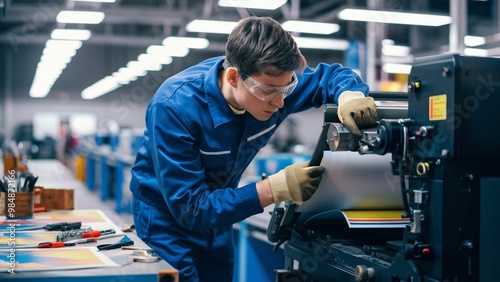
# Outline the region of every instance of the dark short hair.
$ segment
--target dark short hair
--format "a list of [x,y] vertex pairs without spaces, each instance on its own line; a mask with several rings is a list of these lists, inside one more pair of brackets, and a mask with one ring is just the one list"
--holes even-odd
[[306,60],[300,51],[292,36],[286,31],[282,27],[279,22],[269,17],[259,17],[254,16],[242,19],[229,35],[226,46],[226,60],[232,65],[240,69],[249,75],[259,74],[266,71],[271,67],[274,67],[272,75],[279,75],[285,72],[297,70],[300,74],[307,64]]

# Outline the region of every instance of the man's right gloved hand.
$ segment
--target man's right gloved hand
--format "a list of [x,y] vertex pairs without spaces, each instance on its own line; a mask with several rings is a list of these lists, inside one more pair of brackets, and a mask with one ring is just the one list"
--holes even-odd
[[325,168],[321,166],[314,166],[308,167],[308,163],[297,163],[287,167],[273,175],[268,177],[272,194],[275,202],[279,202],[287,200],[290,200],[300,205],[304,201],[308,200],[316,190],[321,180],[321,176],[325,170]]
[[376,127],[378,117],[377,112],[377,107],[372,97],[365,97],[365,94],[359,91],[343,91],[338,99],[338,117],[342,124],[356,137],[361,138],[362,136],[360,128]]

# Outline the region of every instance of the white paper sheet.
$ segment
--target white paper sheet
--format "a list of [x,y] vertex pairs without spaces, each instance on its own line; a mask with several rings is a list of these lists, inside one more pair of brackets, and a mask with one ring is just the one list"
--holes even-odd
[[326,170],[316,193],[299,207],[298,212],[319,212],[337,209],[342,210],[378,210],[399,209],[403,208],[402,198],[399,175],[393,175],[390,167],[391,156],[390,154],[382,156],[373,154],[367,155],[360,155],[356,152],[337,152],[325,151],[321,164]]

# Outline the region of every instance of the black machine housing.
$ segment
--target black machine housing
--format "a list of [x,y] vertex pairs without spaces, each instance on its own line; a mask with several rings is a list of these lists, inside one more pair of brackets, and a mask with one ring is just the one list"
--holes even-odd
[[[496,143],[500,141],[500,120],[496,115],[500,110],[500,58],[470,57],[452,53],[419,58],[414,61],[409,78],[407,98],[408,104],[407,117],[380,119],[375,132],[366,132],[358,144],[358,148],[353,148],[350,138],[349,150],[356,149],[362,154],[392,154],[392,171],[400,177],[404,213],[400,216],[409,218],[409,224],[402,230],[349,230],[326,224],[306,226],[295,224],[290,218],[299,218],[295,206],[290,206],[286,221],[287,226],[277,226],[281,221],[274,219],[271,241],[283,243],[286,260],[286,269],[276,270],[276,281],[447,281],[451,282],[474,281],[498,281],[495,265],[500,248],[496,240],[500,240],[500,152]],[[325,114],[324,130],[311,161],[321,159],[321,152],[328,149],[325,139],[327,119],[332,113]],[[286,207],[281,206],[279,211],[286,214]]]

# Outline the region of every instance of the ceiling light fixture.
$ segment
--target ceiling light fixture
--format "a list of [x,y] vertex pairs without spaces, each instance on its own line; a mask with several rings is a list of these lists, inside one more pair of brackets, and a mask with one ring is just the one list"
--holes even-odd
[[196,19],[192,21],[186,25],[186,30],[189,32],[214,33],[223,34],[230,34],[232,30],[237,26],[237,22],[225,21],[201,20]]
[[72,57],[76,55],[77,51],[76,49],[64,48],[44,48],[44,49],[42,53],[42,58],[45,54],[46,55],[57,57]]
[[47,49],[55,49],[53,50],[64,49],[77,50],[82,47],[82,42],[77,40],[60,40],[48,39],[45,45],[46,50]]
[[189,49],[185,47],[179,46],[170,46],[156,45],[152,45],[147,48],[146,53],[150,55],[157,56],[163,56],[180,57],[184,57],[188,55],[189,51]]
[[132,71],[132,75],[133,74],[136,76],[145,76],[147,73],[147,69],[139,62],[134,60],[127,63],[126,67]]
[[56,17],[57,23],[65,23],[88,24],[98,24],[102,22],[105,16],[104,12],[82,11],[60,11]]
[[144,53],[139,55],[137,61],[147,63],[145,62],[149,63],[151,62],[158,63],[163,65],[167,65],[172,63],[173,59],[171,56],[167,56],[154,54],[144,54]]
[[464,43],[465,45],[470,47],[474,47],[478,46],[483,45],[486,43],[486,39],[485,37],[475,36],[471,36],[469,35],[464,37]]
[[412,66],[413,65],[408,64],[388,63],[384,63],[382,67],[383,71],[387,73],[402,74],[410,74]]
[[370,22],[382,23],[399,24],[409,25],[430,26],[440,26],[452,23],[452,18],[449,16],[415,13],[401,12],[379,11],[375,10],[355,9],[347,8],[339,12],[338,17],[343,20]]
[[381,50],[383,55],[388,56],[405,57],[409,55],[410,53],[410,47],[406,46],[398,45],[383,45]]
[[179,46],[188,48],[193,49],[204,49],[208,47],[209,46],[209,42],[210,41],[205,38],[189,37],[184,37],[170,36],[166,38],[165,38],[162,43],[165,46]]
[[293,37],[299,48],[319,49],[334,50],[347,50],[349,47],[349,43],[347,40],[333,39],[316,38],[306,37]]
[[483,57],[488,56],[490,55],[488,50],[487,49],[471,48],[465,48],[464,50],[464,54],[470,56],[478,56]]
[[185,57],[189,52],[189,48],[207,48],[209,43],[208,40],[202,38],[186,37],[176,37],[172,36],[167,38],[162,42],[169,46],[157,45],[152,45],[148,47],[146,53],[140,54],[136,60],[128,62],[126,66],[96,82],[83,90],[80,96],[84,99],[94,99],[104,95],[114,90],[135,80],[139,77],[145,76],[148,71],[160,71],[164,65],[172,64],[173,57]]
[[257,9],[274,10],[280,7],[285,4],[288,0],[219,0],[217,5],[224,7],[231,7],[242,8]]
[[81,95],[83,99],[93,99],[103,95],[112,91],[116,89],[121,86],[116,80],[115,78],[111,76],[107,76],[82,91]]
[[112,74],[112,76],[116,81],[122,85],[125,85],[131,82],[131,81],[135,81],[138,77],[133,74],[128,68],[124,67],[122,67],[117,71]]
[[81,41],[88,40],[91,36],[91,32],[90,30],[82,29],[56,29],[52,31],[51,36],[52,39],[69,40],[83,40]]
[[36,70],[34,78],[31,86],[29,92],[30,97],[37,98],[42,98],[48,95],[52,87],[77,51],[82,45],[82,41],[70,40],[61,40],[49,39],[46,43]]
[[284,29],[290,32],[310,33],[315,34],[325,34],[323,35],[331,34],[337,32],[340,28],[338,24],[303,21],[290,20],[283,23],[282,26]]

